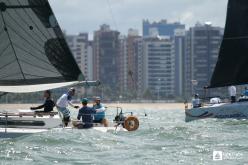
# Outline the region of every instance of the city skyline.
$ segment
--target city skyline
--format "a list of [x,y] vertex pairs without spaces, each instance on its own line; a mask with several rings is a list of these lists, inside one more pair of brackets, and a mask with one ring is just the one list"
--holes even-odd
[[[68,43],[83,73],[86,74],[88,69],[93,70],[93,80],[100,80],[106,92],[110,89],[118,92],[111,96],[112,100],[117,95],[122,95],[137,98],[161,98],[187,98],[191,97],[194,91],[204,96],[203,87],[208,85],[217,60],[220,46],[223,35],[223,28],[209,24],[198,24],[186,30],[184,26],[180,24],[169,24],[165,21],[161,21],[153,25],[146,21],[144,27],[147,34],[143,36],[139,36],[136,30],[129,30],[128,36],[120,36],[119,32],[113,29],[108,25],[105,24],[95,31],[93,42],[88,40],[88,34],[83,33],[78,35],[67,35],[67,41],[73,41]],[[91,42],[90,46],[91,52],[87,52],[83,49],[88,42]],[[192,80],[196,80],[198,85],[192,86]],[[220,91],[216,91],[212,94],[218,95]],[[87,39],[82,39],[82,36],[86,36]],[[89,57],[93,58],[93,64]],[[87,65],[87,69],[83,68]]]
[[[66,30],[70,34],[77,34],[80,32],[88,32],[91,37],[94,30],[99,28],[99,25],[106,23],[110,25],[115,30],[117,30],[126,35],[129,28],[134,28],[139,30],[140,34],[142,33],[142,20],[147,19],[151,21],[158,21],[162,19],[166,19],[170,22],[180,22],[188,27],[193,26],[199,21],[203,23],[209,21],[211,21],[214,25],[224,27],[226,14],[226,8],[227,0],[218,0],[220,1],[208,0],[202,2],[195,0],[189,0],[185,1],[177,0],[172,1],[170,0],[156,0],[156,4],[154,1],[144,0],[142,2],[139,0],[132,1],[128,0],[121,0],[117,1],[109,0],[94,0],[90,1],[80,0],[75,0],[71,1],[67,0],[62,0],[58,1],[54,0],[50,0],[51,5],[62,28]],[[93,13],[92,11],[98,11]],[[166,12],[160,12],[162,11],[168,11]]]

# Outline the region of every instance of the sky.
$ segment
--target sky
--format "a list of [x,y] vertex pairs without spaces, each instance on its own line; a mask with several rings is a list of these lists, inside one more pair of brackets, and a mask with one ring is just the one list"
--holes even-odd
[[117,30],[124,34],[126,34],[129,28],[138,29],[141,34],[142,32],[142,19],[148,19],[151,21],[158,21],[162,19],[166,19],[170,22],[180,21],[181,23],[186,24],[187,28],[194,25],[198,22],[204,23],[210,21],[214,25],[224,27],[226,14],[227,0],[49,0],[49,1],[60,24],[62,29],[66,30],[66,34],[77,34],[80,32],[87,32],[91,34],[98,29],[101,24],[109,24],[113,30]]

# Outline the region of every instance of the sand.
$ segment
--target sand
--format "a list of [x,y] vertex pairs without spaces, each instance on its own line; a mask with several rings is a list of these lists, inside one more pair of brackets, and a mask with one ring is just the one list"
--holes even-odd
[[[119,107],[121,107],[126,110],[144,109],[159,110],[170,110],[179,109],[184,110],[184,104],[182,103],[146,103],[112,103],[103,104],[110,108],[118,106]],[[35,104],[0,104],[0,109],[1,111],[6,110],[11,110],[24,109],[28,109],[33,106],[38,106]],[[91,104],[90,105],[91,107]]]

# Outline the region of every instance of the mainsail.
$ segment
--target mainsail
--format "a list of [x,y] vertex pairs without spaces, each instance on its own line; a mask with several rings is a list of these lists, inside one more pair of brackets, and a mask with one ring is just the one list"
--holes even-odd
[[[84,78],[66,42],[62,31],[59,26],[50,6],[48,0],[0,0],[0,89],[7,89],[3,92],[14,92],[7,90],[10,86],[23,87],[29,85],[33,86],[39,84],[52,84],[56,87],[60,87],[62,83],[68,84],[73,84],[78,81],[83,81]],[[42,89],[37,86],[36,91],[40,91]],[[60,84],[60,86],[56,86],[56,84]]]
[[248,83],[248,22],[247,18],[248,14],[248,0],[229,0],[228,4],[227,17],[225,29],[224,36],[220,50],[219,56],[214,73],[213,74],[210,86],[211,88],[218,87],[222,87],[232,85],[240,85]]

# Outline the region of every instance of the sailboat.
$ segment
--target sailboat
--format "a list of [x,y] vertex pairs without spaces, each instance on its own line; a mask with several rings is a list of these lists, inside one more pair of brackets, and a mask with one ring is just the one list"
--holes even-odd
[[[247,54],[248,46],[248,21],[246,18],[248,14],[248,0],[228,0],[228,6],[225,30],[223,39],[220,50],[218,59],[210,84],[208,88],[226,87],[227,86],[243,85],[248,83],[248,58]],[[186,104],[185,113],[186,117],[185,120],[190,121],[199,119],[212,118],[221,118],[248,119],[248,102],[237,102],[232,104],[230,103],[223,103],[208,105],[198,108],[189,108]]]
[[[3,94],[12,93],[28,93],[74,86],[94,86],[99,85],[99,81],[86,81],[75,60],[67,44],[62,31],[57,21],[49,3],[48,0],[0,0],[0,90]],[[21,110],[15,113],[10,113],[4,110],[0,110],[0,137],[16,137],[21,135],[46,131],[50,129],[62,127],[62,122],[58,113],[57,112],[47,113],[36,113],[26,110]]]

